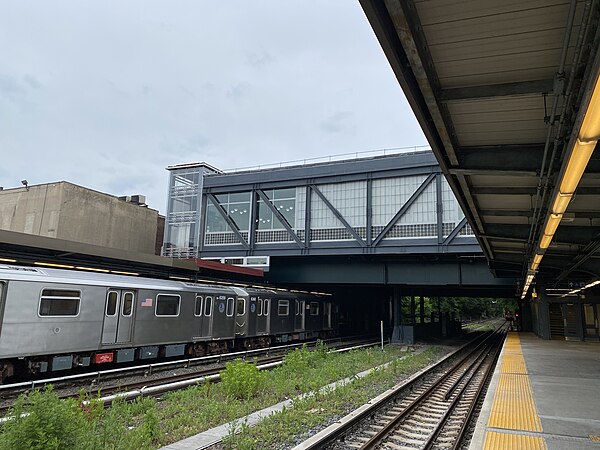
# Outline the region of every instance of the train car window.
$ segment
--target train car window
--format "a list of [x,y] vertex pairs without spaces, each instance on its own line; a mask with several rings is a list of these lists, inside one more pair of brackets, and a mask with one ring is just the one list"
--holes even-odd
[[43,289],[40,298],[39,313],[40,316],[77,316],[79,312],[81,293],[80,291],[51,289]]
[[207,296],[205,300],[204,309],[204,316],[208,317],[211,316],[212,312],[212,307],[213,299],[211,296]]
[[270,299],[265,299],[264,304],[264,311],[263,315],[268,316],[270,312]]
[[300,315],[300,301],[296,300],[295,301],[295,314],[296,316]]
[[278,303],[278,316],[285,316],[289,315],[289,301],[287,300],[279,300]]
[[116,315],[116,311],[118,298],[118,293],[114,291],[109,291],[107,295],[106,312],[106,316],[112,316]]
[[259,298],[258,300],[257,311],[257,316],[262,316],[263,314],[263,299]]
[[315,315],[319,315],[319,303],[317,302],[311,302],[310,305],[310,315],[314,316]]
[[195,304],[194,315],[198,317],[202,315],[203,305],[203,297],[201,296],[196,296],[195,300]]
[[230,297],[231,298],[227,298],[226,313],[227,316],[229,317],[233,316],[234,312],[234,298]]
[[243,316],[245,313],[246,300],[243,298],[238,298],[237,303],[237,315],[239,316]]
[[174,317],[179,315],[181,297],[178,295],[158,294],[157,296],[155,314],[157,316],[169,316]]
[[132,308],[134,296],[135,295],[131,292],[125,292],[123,295],[122,311],[122,315],[125,316],[131,316],[132,314]]

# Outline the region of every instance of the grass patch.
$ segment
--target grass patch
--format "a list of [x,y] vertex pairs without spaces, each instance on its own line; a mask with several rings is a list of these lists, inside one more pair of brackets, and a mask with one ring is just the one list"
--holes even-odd
[[288,354],[281,366],[269,372],[259,372],[253,363],[237,361],[228,364],[222,373],[223,383],[205,384],[166,394],[160,401],[143,398],[131,403],[117,402],[107,411],[96,401],[92,399],[89,407],[80,408],[82,398],[60,401],[50,388],[19,397],[10,414],[18,419],[0,426],[0,450],[17,449],[84,449],[97,448],[119,450],[156,448],[244,416],[252,412],[310,391],[314,391],[330,383],[393,360],[388,370],[382,371],[331,392],[294,401],[294,407],[267,419],[269,432],[261,426],[260,436],[255,435],[252,428],[242,426],[243,432],[226,440],[230,448],[240,449],[265,448],[277,441],[286,441],[334,415],[341,414],[375,395],[381,388],[395,384],[389,378],[389,374],[411,373],[426,364],[440,352],[432,349],[398,362],[398,357],[408,355],[397,346],[387,346],[383,352],[377,348],[360,349],[344,353],[329,353],[323,344],[315,350],[298,349]]
[[157,437],[158,424],[155,414],[156,402],[151,399],[139,399],[131,403],[119,402],[114,403],[112,408],[105,410],[102,404],[92,399],[88,407],[82,408],[80,403],[85,398],[60,400],[49,386],[43,390],[34,390],[28,395],[19,397],[9,414],[15,418],[0,427],[0,450],[53,450],[72,449],[76,450],[101,449],[122,450],[151,448]]
[[336,389],[295,400],[292,408],[286,409],[262,420],[259,428],[243,427],[237,435],[230,434],[223,442],[225,449],[258,450],[279,447],[283,444],[291,444],[299,437],[309,437],[315,433],[315,429],[321,424],[335,418],[341,417],[397,383],[400,376],[412,373],[428,365],[441,356],[441,350],[432,347],[426,351],[403,360],[395,360],[387,368],[377,370],[364,378],[356,379],[349,383]]

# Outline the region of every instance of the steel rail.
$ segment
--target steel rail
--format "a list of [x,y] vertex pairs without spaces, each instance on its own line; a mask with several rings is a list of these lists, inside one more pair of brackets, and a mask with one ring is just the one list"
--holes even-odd
[[[268,356],[270,352],[290,349],[300,347],[305,344],[310,345],[316,344],[317,340],[311,340],[311,341],[267,347],[236,352],[224,353],[199,357],[182,359],[173,361],[164,361],[132,366],[128,366],[82,373],[49,378],[35,379],[22,382],[7,384],[0,384],[0,391],[8,391],[21,388],[26,389],[34,389],[50,384],[60,383],[92,378],[99,380],[108,376],[123,374],[129,372],[133,373],[138,372],[145,372],[151,375],[155,369],[170,368],[175,368],[179,367],[186,368],[205,363],[220,363],[221,361],[239,357],[244,359],[256,355],[265,354]],[[325,343],[332,343],[336,342],[343,343],[344,339],[361,341],[358,336],[353,336],[346,338],[334,338],[322,341]]]
[[[384,439],[409,415],[427,399],[430,397],[433,392],[457,371],[461,369],[463,364],[483,345],[497,336],[493,333],[481,342],[480,342],[476,348],[472,350],[453,366],[450,370],[445,373],[406,407],[405,409],[361,446],[359,450],[370,450],[375,448],[381,444]],[[476,361],[485,351],[485,347],[483,352],[479,352],[476,356]],[[468,367],[470,368],[473,363],[470,363]]]
[[[150,396],[179,389],[197,384],[220,381],[220,372],[224,369],[224,365],[215,368],[205,369],[192,373],[170,376],[154,380],[137,381],[123,385],[113,386],[101,389],[106,395],[102,397],[94,399],[94,401],[100,401],[106,406],[110,406],[114,400],[121,399],[129,401],[142,396]],[[282,364],[285,355],[275,356],[265,358],[257,367],[261,370],[270,370]],[[371,347],[380,345],[380,341],[376,340],[368,343],[348,346],[343,348],[331,349],[328,353],[342,353],[363,348]],[[58,396],[62,399],[79,397],[81,394],[67,394],[69,395]],[[97,393],[99,389],[92,389],[86,394]],[[0,407],[0,411],[4,411],[10,409],[9,405],[8,407]],[[82,405],[87,405],[91,401],[85,400]]]
[[371,417],[387,405],[403,391],[407,389],[412,389],[415,384],[437,370],[439,370],[452,359],[457,357],[462,352],[475,345],[478,347],[481,340],[487,339],[501,329],[505,325],[501,325],[495,332],[489,331],[475,338],[433,364],[412,375],[401,383],[383,393],[344,417],[335,423],[294,447],[293,450],[319,450],[332,443],[340,438],[366,418]]
[[[495,353],[487,368],[484,374],[472,401],[470,404],[469,413],[462,421],[461,430],[466,429],[467,424],[470,423],[475,404],[478,402],[480,394],[488,379],[492,369],[495,367],[495,361],[500,349],[503,347],[500,345],[505,339],[499,339],[486,351],[484,356],[480,359],[475,368],[470,375],[467,381],[456,395],[433,432],[427,440],[424,446],[424,450],[430,450],[441,433],[451,415],[456,409],[460,401],[464,399],[465,392],[478,374],[481,367],[488,359],[489,354],[493,352]],[[459,437],[455,439],[452,449],[456,448],[461,444],[464,437],[464,431]]]
[[501,345],[499,345],[492,361],[485,373],[485,376],[483,381],[478,388],[474,400],[471,404],[453,445],[449,450],[456,450],[464,439],[467,429],[473,418],[476,406],[480,401],[486,386],[493,373],[495,367],[506,337],[506,332],[504,335]]

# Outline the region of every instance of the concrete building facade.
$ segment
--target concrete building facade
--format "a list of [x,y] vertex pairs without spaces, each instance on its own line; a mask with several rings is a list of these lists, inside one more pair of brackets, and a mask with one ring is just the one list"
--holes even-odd
[[61,239],[142,253],[156,254],[156,248],[161,248],[162,235],[160,221],[165,221],[156,211],[145,206],[142,196],[133,196],[137,201],[133,202],[76,185],[65,181],[57,182],[0,191],[0,229],[5,230]]

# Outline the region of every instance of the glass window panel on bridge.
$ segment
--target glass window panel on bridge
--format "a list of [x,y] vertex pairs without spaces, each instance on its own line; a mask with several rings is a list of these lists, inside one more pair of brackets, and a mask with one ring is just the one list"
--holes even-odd
[[[417,190],[426,179],[426,175],[409,176],[374,180],[372,190],[372,232],[374,237],[378,236],[388,223]],[[431,199],[422,200],[421,197],[425,192],[414,202],[419,204],[416,208],[414,204],[387,234],[386,238],[430,237],[437,234],[435,214],[436,209],[435,190],[434,186],[433,191],[433,210],[434,214],[432,222],[428,223],[430,219],[428,213],[430,209],[429,204],[425,207],[423,203],[428,204]],[[431,190],[431,183],[426,190]]]
[[[287,188],[285,189],[265,190],[263,191],[273,206],[285,219],[287,223],[294,231],[298,235],[303,234],[304,220],[304,210],[298,218],[297,202],[298,204],[297,194],[304,191],[302,188]],[[285,242],[291,242],[294,241],[282,223],[273,212],[271,208],[260,198],[258,200],[258,213],[256,237],[256,243]],[[300,201],[305,201],[303,196]]]
[[[367,198],[366,181],[320,185],[316,187],[362,239],[366,238],[366,208]],[[320,241],[343,240],[353,240],[354,236],[350,232],[320,197],[315,192],[311,198],[311,240]]]
[[[215,195],[216,199],[227,215],[234,222],[244,239],[248,242],[248,236],[250,225],[251,208],[250,206],[251,192],[243,192],[241,193],[232,193]],[[205,245],[239,244],[239,240],[215,205],[210,200],[207,204],[206,219]]]
[[411,176],[381,179],[373,180],[372,192],[373,226],[375,227],[379,226],[383,228],[394,216],[424,181],[427,177],[424,175]]
[[436,180],[434,179],[416,199],[412,205],[408,208],[403,216],[399,219],[397,223],[388,233],[386,238],[408,238],[431,237],[437,236],[437,205]]
[[[442,177],[442,193],[443,215],[443,236],[447,237],[454,229],[465,217],[464,213],[460,207],[446,179]],[[474,236],[474,232],[468,222],[459,232],[458,236]]]

